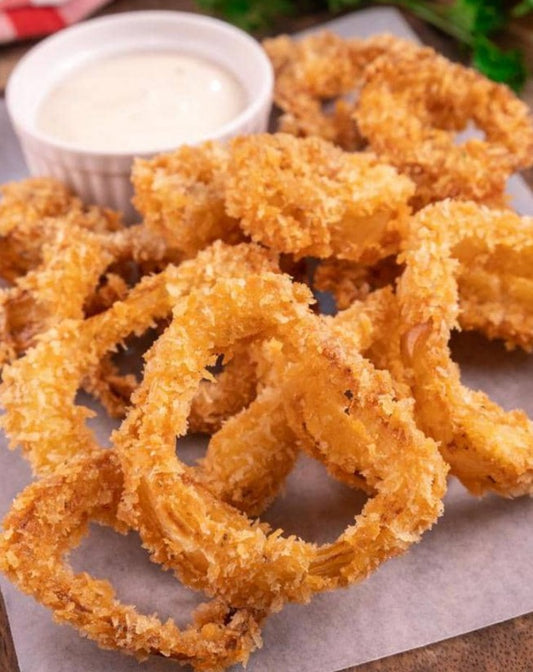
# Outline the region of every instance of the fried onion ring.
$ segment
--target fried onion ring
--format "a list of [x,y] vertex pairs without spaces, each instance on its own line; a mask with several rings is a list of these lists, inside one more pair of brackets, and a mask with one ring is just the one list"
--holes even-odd
[[[381,159],[394,165],[416,183],[417,189],[413,204],[418,208],[432,202],[449,197],[503,205],[506,179],[515,171],[529,166],[533,161],[533,124],[529,108],[505,86],[489,80],[473,70],[450,62],[429,48],[391,52],[381,57],[367,69],[359,100],[354,114],[362,135],[368,140],[370,147]],[[485,140],[471,139],[455,145],[455,132],[465,128],[471,121],[484,132]]]
[[277,251],[292,254],[297,258],[308,256],[323,257],[333,256],[370,263],[398,251],[409,211],[407,203],[415,190],[410,180],[398,175],[394,169],[367,154],[349,154],[318,138],[298,139],[286,134],[240,137],[232,142],[226,190],[226,209],[231,216],[240,219],[241,227],[255,240]]
[[496,259],[516,260],[520,250],[525,252],[523,264],[532,252],[531,233],[533,223],[531,219],[520,220],[514,213],[494,211],[468,203],[446,201],[424,209],[414,219],[412,229],[403,257],[406,268],[398,283],[402,361],[415,398],[417,419],[422,429],[441,443],[441,451],[452,472],[476,495],[490,490],[509,497],[533,492],[533,424],[522,411],[506,412],[480,391],[474,392],[461,385],[459,368],[451,361],[448,343],[451,329],[456,328],[459,307],[457,282],[458,262],[454,257],[454,247],[469,247],[478,256],[488,252]]
[[198,609],[192,626],[181,631],[171,619],[163,623],[156,616],[139,614],[134,606],[126,605],[117,600],[112,586],[106,580],[97,580],[84,572],[76,574],[64,559],[86,533],[89,521],[96,520],[125,534],[127,528],[116,519],[116,510],[121,494],[123,481],[119,463],[112,451],[97,451],[77,458],[59,467],[56,473],[28,487],[19,495],[4,522],[4,531],[0,538],[0,568],[23,591],[30,594],[45,606],[53,610],[55,620],[72,626],[103,648],[119,650],[142,659],[154,654],[173,659],[183,664],[191,664],[195,670],[219,671],[237,662],[245,663],[251,651],[261,645],[259,625],[251,610],[235,610],[217,600]]
[[228,152],[221,143],[209,142],[197,147],[184,146],[171,154],[162,155],[150,160],[136,159],[132,172],[132,180],[135,191],[134,204],[143,216],[147,227],[165,238],[169,244],[190,257],[216,240],[232,243],[239,242],[243,237],[236,220],[226,214],[224,199],[224,175],[228,160]]
[[[141,335],[158,319],[167,317],[176,298],[189,292],[196,284],[213,283],[221,274],[238,275],[277,269],[267,251],[248,245],[230,247],[217,243],[199,254],[196,259],[185,262],[178,267],[169,266],[159,275],[145,277],[130,292],[126,298],[113,304],[108,310],[85,320],[65,320],[49,329],[25,356],[4,368],[0,399],[7,412],[0,420],[10,440],[12,448],[19,445],[36,473],[40,475],[53,472],[58,465],[75,454],[94,449],[97,445],[92,433],[83,422],[93,413],[83,406],[74,406],[73,402],[80,383],[91,371],[96,369],[104,356],[131,334]],[[53,376],[35,377],[34,371],[54,371]],[[173,298],[166,288],[172,277]]]
[[[519,347],[529,352],[533,349],[533,259],[530,246],[526,242],[528,237],[533,237],[532,219],[514,216],[517,235],[521,240],[520,248],[515,251],[511,246],[498,246],[496,250],[482,249],[477,245],[461,244],[454,247],[453,255],[460,263],[457,272],[460,311],[458,318],[461,329],[478,331],[490,339],[502,339],[509,350]],[[332,294],[338,310],[344,311],[357,302],[364,301],[374,290],[387,286],[393,286],[401,271],[395,256],[371,266],[333,258],[325,260],[318,265],[314,273],[312,284],[314,289]]]
[[79,199],[62,183],[52,178],[31,178],[17,182],[8,183],[1,188],[2,199],[0,205],[0,277],[10,282],[39,265],[42,259],[41,253],[44,245],[51,242],[50,233],[53,233],[49,227],[42,225],[50,218],[66,218],[68,226],[73,225],[98,233],[107,233],[120,230],[123,226],[120,216],[111,210],[95,207],[85,207]]
[[[396,402],[386,376],[380,375],[363,358],[350,358],[351,367],[338,361],[339,356],[320,332],[320,321],[305,309],[306,293],[279,275],[264,275],[243,280],[220,280],[212,289],[198,290],[176,305],[174,320],[147,355],[144,380],[134,395],[134,404],[120,428],[113,434],[113,442],[121,459],[125,477],[125,494],[118,514],[137,530],[156,561],[173,568],[185,583],[222,596],[231,604],[246,605],[262,610],[279,609],[286,600],[307,601],[313,592],[343,586],[363,578],[382,561],[405,550],[440,515],[446,470],[434,443],[415,429],[409,402]],[[284,539],[278,531],[270,535],[201,487],[175,454],[175,436],[185,432],[188,410],[205,366],[213,361],[213,356],[236,341],[273,330],[292,354],[314,352],[315,358],[303,357],[313,371],[314,387],[323,385],[330,421],[340,428],[340,442],[330,435],[331,450],[321,450],[322,459],[348,471],[363,471],[378,493],[365,507],[356,524],[348,527],[338,540],[319,548],[292,537]],[[300,399],[307,394],[297,382],[302,375],[302,363],[289,378]],[[325,444],[322,431],[306,428],[317,444]],[[410,448],[399,452],[395,440],[401,435]],[[379,460],[374,459],[377,445],[385,451]],[[157,543],[163,529],[166,544]],[[307,424],[312,422],[303,407]]]
[[[392,50],[409,48],[414,46],[403,39],[384,34],[366,39],[345,39],[329,31],[323,31],[296,41],[285,35],[265,40],[263,46],[273,65],[275,74],[274,101],[283,113],[278,122],[279,131],[302,137],[317,136],[332,142],[347,150],[361,149],[364,143],[352,118],[353,102],[342,99],[349,94],[354,95],[361,83],[366,67],[379,56]],[[330,112],[324,109],[327,104],[333,108]]]

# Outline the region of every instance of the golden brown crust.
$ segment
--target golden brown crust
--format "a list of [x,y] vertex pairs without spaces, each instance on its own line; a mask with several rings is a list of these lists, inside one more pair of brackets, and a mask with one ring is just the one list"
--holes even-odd
[[224,177],[228,159],[227,150],[219,143],[209,142],[197,147],[184,146],[171,154],[157,156],[150,160],[137,159],[132,170],[132,180],[135,191],[134,204],[142,215],[147,227],[163,237],[169,245],[176,248],[188,257],[194,256],[197,252],[216,240],[232,243],[239,242],[243,237],[236,220],[226,214],[224,199],[225,192]]
[[[416,182],[417,192],[413,202],[416,208],[449,197],[503,205],[506,180],[512,172],[530,165],[533,160],[533,124],[529,108],[505,86],[492,82],[473,70],[449,62],[429,48],[385,54],[367,69],[355,115],[360,131],[376,154],[396,167]],[[470,139],[456,146],[454,139],[456,132],[465,129],[470,121],[485,134],[484,140]]]
[[521,250],[528,251],[531,245],[532,219],[521,220],[515,213],[494,211],[468,203],[446,201],[424,209],[414,218],[412,232],[403,255],[406,269],[398,284],[402,360],[407,380],[411,385],[416,402],[417,419],[421,427],[441,443],[441,450],[452,471],[475,495],[491,490],[505,496],[515,496],[533,492],[533,424],[522,411],[505,412],[481,392],[474,392],[461,385],[458,367],[451,361],[448,343],[451,329],[456,326],[459,308],[457,282],[458,263],[454,256],[454,247],[468,243],[481,255],[485,252],[497,259],[510,255],[510,262]]
[[95,207],[85,207],[80,200],[62,183],[52,178],[31,178],[17,182],[8,183],[1,188],[2,199],[0,203],[0,277],[10,282],[38,266],[42,260],[42,247],[51,241],[52,228],[42,225],[50,218],[65,218],[68,226],[74,225],[98,233],[107,233],[124,228],[119,214],[106,209]]
[[357,150],[363,147],[364,143],[353,120],[353,103],[342,98],[349,95],[353,98],[361,83],[366,67],[382,54],[394,49],[404,49],[412,45],[404,40],[386,34],[364,39],[345,39],[329,31],[322,31],[299,40],[295,40],[285,35],[263,41],[263,45],[273,65],[275,74],[274,101],[283,113],[278,122],[278,130],[300,137],[318,136],[334,143],[346,150]]
[[261,645],[258,619],[251,611],[231,609],[220,600],[202,606],[195,617],[193,625],[180,630],[170,618],[164,624],[156,616],[139,614],[134,606],[124,604],[117,599],[112,585],[105,580],[96,579],[84,572],[76,574],[66,560],[70,550],[76,546],[84,535],[91,520],[97,520],[125,534],[127,528],[115,518],[122,487],[122,477],[118,461],[112,451],[98,451],[75,458],[67,464],[59,467],[56,473],[27,487],[16,499],[13,507],[4,522],[4,531],[0,538],[0,569],[24,591],[52,610],[56,622],[70,624],[103,648],[119,650],[142,660],[154,654],[170,658],[182,664],[191,664],[195,670],[220,671],[237,662],[245,663],[251,651]]
[[[134,287],[123,301],[117,301],[105,311],[85,320],[67,319],[52,327],[40,337],[38,344],[23,357],[4,369],[0,397],[7,414],[0,419],[14,446],[19,444],[37,474],[51,473],[62,462],[78,451],[95,447],[95,439],[84,424],[84,419],[92,413],[87,409],[73,404],[75,395],[82,380],[97,370],[103,358],[131,334],[141,335],[159,319],[167,317],[175,300],[190,291],[197,284],[213,284],[222,273],[228,275],[277,269],[269,253],[255,246],[244,245],[232,247],[216,243],[193,259],[177,267],[169,266],[161,274],[145,277]],[[55,369],[55,375],[42,378],[35,377],[34,372]],[[43,415],[32,412],[36,405],[43,408]],[[60,417],[62,421],[58,424],[49,420]]]
[[297,258],[311,256],[323,258],[331,256],[371,263],[397,251],[410,211],[407,203],[413,193],[413,185],[388,165],[380,162],[368,154],[348,154],[319,138],[298,139],[286,134],[245,136],[232,142],[226,189],[226,210],[240,221],[241,228],[255,240],[278,252],[289,253]]
[[[0,423],[42,478],[19,495],[0,535],[0,568],[17,584],[97,643],[143,658],[155,652],[203,670],[219,670],[245,659],[260,642],[259,628],[265,618],[289,601],[307,602],[315,593],[355,583],[417,541],[441,514],[448,467],[476,494],[489,490],[508,497],[533,492],[533,425],[521,412],[505,413],[484,395],[462,387],[446,341],[458,322],[527,349],[533,347],[533,220],[463,202],[442,202],[410,218],[410,209],[450,193],[504,206],[504,178],[532,159],[533,137],[530,116],[508,91],[421,48],[387,37],[348,41],[326,33],[296,43],[285,37],[265,43],[277,73],[276,99],[284,112],[279,124],[293,134],[260,135],[191,147],[135,164],[136,203],[147,223],[125,229],[115,213],[86,207],[53,180],[35,180],[9,186],[0,207],[0,274],[13,285],[0,291],[0,361],[25,355],[5,369],[0,398],[7,410]],[[65,559],[91,520],[138,532],[152,557],[190,586],[215,598],[185,631],[118,602],[109,583],[73,573]],[[319,546],[274,529],[256,519],[278,494],[302,450],[323,464],[331,476],[369,494],[364,509],[334,542]],[[143,380],[120,375],[112,356],[131,334],[139,336],[154,326],[161,334],[147,354]],[[113,449],[103,451],[85,421],[92,413],[75,402],[80,385],[102,401],[110,414],[126,418],[112,437]],[[192,467],[181,462],[175,440],[189,429],[212,433],[206,456]],[[310,281],[315,264],[314,287],[333,290],[342,309],[334,318],[312,313],[310,290],[294,280]],[[456,149],[451,138],[471,118],[487,136]],[[352,149],[369,141],[381,155],[344,152],[322,138]],[[226,359],[222,373],[212,377],[210,368],[222,354]],[[342,97],[362,90],[360,107]]]
[[[342,586],[363,578],[383,560],[406,549],[440,515],[446,470],[434,443],[415,429],[409,401],[395,402],[392,385],[386,374],[378,374],[366,360],[354,356],[343,367],[338,359],[341,354],[322,340],[320,322],[305,307],[306,294],[282,276],[265,274],[240,280],[220,280],[214,287],[193,293],[174,308],[175,319],[149,353],[143,381],[135,394],[132,410],[113,438],[125,472],[125,494],[118,514],[136,528],[157,561],[174,568],[184,582],[221,595],[231,603],[264,610],[279,609],[286,600],[307,601],[313,592]],[[328,431],[328,440],[306,415],[305,438],[319,444],[324,462],[352,473],[361,471],[377,493],[354,524],[336,542],[317,549],[303,541],[272,534],[255,525],[197,485],[174,451],[175,434],[185,432],[188,409],[206,363],[237,339],[274,330],[288,348],[289,358],[285,362],[287,386],[292,393],[281,395],[285,403],[297,395],[299,411],[313,413],[309,396],[319,386],[320,407],[329,398],[323,418],[335,425],[339,440]],[[148,509],[165,529],[168,543],[160,546],[143,512]],[[377,446],[387,446],[392,453],[373,463],[370,456]],[[290,353],[302,353],[305,364],[296,362],[291,376]],[[410,446],[404,452],[392,446],[400,435]],[[303,368],[311,366],[313,386],[304,382]],[[405,456],[417,476],[409,479],[401,455]],[[299,436],[302,424],[295,420],[293,429]],[[400,517],[390,516],[390,511],[401,511]],[[150,450],[138,450],[149,441]],[[353,404],[344,393],[352,392]],[[263,309],[256,313],[258,301]],[[417,495],[411,490],[416,482]],[[313,351],[314,358],[304,356]]]

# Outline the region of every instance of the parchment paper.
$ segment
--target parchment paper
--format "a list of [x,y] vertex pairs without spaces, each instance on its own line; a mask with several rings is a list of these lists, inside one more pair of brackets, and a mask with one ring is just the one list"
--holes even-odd
[[[252,656],[248,669],[252,672],[330,672],[477,629],[530,611],[533,607],[533,501],[525,497],[511,502],[490,496],[480,500],[469,496],[455,480],[451,480],[443,519],[406,555],[388,562],[364,583],[343,591],[317,596],[309,606],[291,605],[270,619],[264,631],[264,648]],[[125,538],[95,525],[88,540],[72,555],[75,567],[112,580],[120,598],[135,603],[141,611],[174,617],[180,625],[186,623],[191,610],[201,599],[179,585],[174,578],[149,562],[134,533]],[[66,626],[54,625],[50,613],[0,578],[22,672],[132,672],[142,668],[136,661],[112,652],[104,652]],[[333,539],[362,506],[361,496],[325,477],[322,467],[304,458],[288,481],[286,496],[264,516],[270,523],[318,542]],[[483,389],[507,408],[521,407],[533,415],[533,359],[521,352],[506,353],[501,346],[465,333],[454,339],[454,354],[461,365],[465,383]],[[384,31],[413,37],[400,16],[394,10],[379,9],[360,12],[331,23],[331,27],[344,35],[364,35]],[[7,451],[4,437],[0,437],[0,516],[4,516],[14,496],[30,481],[29,469],[18,454]],[[2,102],[0,109],[0,182],[26,174]],[[510,187],[518,211],[533,215],[533,197],[522,180],[513,178]],[[181,453],[191,461],[202,451],[202,445],[189,439],[179,444]],[[155,659],[143,664],[145,672],[170,670],[171,662]],[[95,424],[99,436],[105,441],[112,424],[101,419]]]

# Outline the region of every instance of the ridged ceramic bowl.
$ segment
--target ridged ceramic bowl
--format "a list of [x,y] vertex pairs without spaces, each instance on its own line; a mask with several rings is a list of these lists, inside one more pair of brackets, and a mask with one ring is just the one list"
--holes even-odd
[[119,14],[91,20],[66,29],[38,44],[18,63],[9,80],[6,91],[7,108],[32,175],[56,177],[71,186],[85,202],[105,205],[122,211],[129,220],[136,218],[131,203],[132,189],[129,176],[134,156],[148,157],[176,149],[172,146],[154,146],[152,151],[101,152],[84,149],[48,136],[36,127],[36,113],[45,95],[72,71],[97,58],[136,51],[157,50],[170,50],[194,55],[218,64],[234,75],[244,88],[247,98],[246,106],[235,118],[195,143],[209,139],[226,140],[235,136],[266,131],[272,101],[273,74],[270,62],[259,44],[243,31],[221,21],[200,15],[170,11],[145,11]]

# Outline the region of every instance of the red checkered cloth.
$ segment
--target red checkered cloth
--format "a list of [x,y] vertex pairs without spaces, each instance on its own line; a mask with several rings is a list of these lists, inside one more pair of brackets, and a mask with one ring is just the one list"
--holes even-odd
[[57,31],[67,26],[77,22],[94,12],[100,7],[106,4],[112,0],[0,0],[0,44],[18,40],[44,36]]

